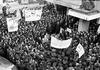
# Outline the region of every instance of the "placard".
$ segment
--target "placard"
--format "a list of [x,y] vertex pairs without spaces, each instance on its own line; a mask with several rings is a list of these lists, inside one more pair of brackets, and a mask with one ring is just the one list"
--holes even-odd
[[16,0],[6,0],[6,2],[14,2]]
[[37,3],[37,0],[29,0],[29,4],[32,4]]
[[17,31],[18,29],[18,22],[20,18],[21,20],[21,15],[20,10],[17,10],[16,15],[16,16],[17,17],[7,18],[7,24],[9,33],[10,32]]
[[99,25],[97,32],[99,35],[100,33],[100,27]]
[[54,0],[45,0],[48,2],[54,3]]
[[72,33],[72,30],[69,28],[67,28],[67,31],[70,33]]
[[29,2],[29,0],[21,0],[21,4],[28,4]]
[[18,19],[17,21],[14,17],[12,18],[7,18],[7,22],[8,32],[13,32],[18,30]]
[[3,3],[3,0],[0,0],[0,5],[4,4]]
[[97,24],[100,24],[100,17],[97,21]]
[[41,19],[42,12],[42,8],[40,9],[26,9],[24,13],[25,13],[25,21],[36,21]]
[[85,52],[85,51],[82,45],[80,44],[79,43],[76,49],[76,50],[77,51],[79,55],[79,59]]
[[0,0],[0,15],[3,11],[2,12],[3,5],[3,0]]
[[60,49],[68,48],[70,45],[72,41],[72,38],[71,38],[67,40],[60,40],[52,36],[51,37],[51,47],[57,48]]
[[49,34],[46,34],[42,40],[43,43],[49,42],[50,36]]
[[8,3],[7,3],[6,7],[7,9],[7,13],[10,12],[10,13],[14,13],[14,11],[20,9],[18,1],[13,1]]
[[3,8],[0,4],[0,14],[2,14],[3,13],[2,8]]
[[19,9],[18,9],[16,13],[16,20],[17,22],[20,18],[21,20],[21,13]]

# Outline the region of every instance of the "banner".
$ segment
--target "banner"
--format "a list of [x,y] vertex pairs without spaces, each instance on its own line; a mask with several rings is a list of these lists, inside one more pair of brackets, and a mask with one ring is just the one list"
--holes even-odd
[[80,44],[79,43],[76,49],[76,50],[77,51],[79,55],[79,59],[85,52],[85,51],[82,45]]
[[18,21],[16,19],[12,18],[7,18],[7,22],[8,32],[13,32],[18,30]]
[[54,4],[56,4],[64,6],[75,9],[79,9],[82,4],[82,0],[54,0]]
[[0,70],[17,70],[17,67],[9,61],[6,59],[0,56]]
[[40,9],[26,9],[24,13],[25,13],[25,21],[36,21],[41,19],[42,12],[42,8]]
[[68,48],[70,45],[72,41],[72,38],[71,38],[67,40],[59,40],[56,38],[52,36],[51,37],[51,47],[58,48],[59,49]]

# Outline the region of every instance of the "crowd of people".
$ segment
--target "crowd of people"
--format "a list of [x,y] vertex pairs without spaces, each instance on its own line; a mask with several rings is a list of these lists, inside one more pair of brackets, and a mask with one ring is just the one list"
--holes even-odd
[[[2,15],[2,17],[0,20],[0,55],[6,58],[16,65],[19,69],[20,70],[100,70],[100,40],[99,36],[100,34],[97,33],[98,26],[99,26],[96,20],[91,21],[88,33],[86,32],[78,32],[78,23],[79,19],[77,18],[66,15],[66,12],[61,10],[57,10],[56,6],[52,4],[47,4],[47,5],[43,7],[43,11],[41,19],[38,21],[36,21],[26,22],[23,17],[19,20],[18,31],[12,32],[8,32],[6,20],[5,15]],[[43,40],[46,34],[50,35],[49,36],[53,34],[59,37],[56,38],[63,40],[66,40],[70,38],[73,38],[71,45],[68,48],[64,49],[59,49],[51,47],[50,42],[50,37],[48,37],[48,41],[43,42]],[[83,46],[85,50],[85,54],[80,58],[77,57],[79,56],[78,54],[76,50],[75,50],[77,46],[79,43]],[[72,32],[71,33],[67,31],[67,28],[70,28]],[[62,29],[62,32],[59,31]],[[67,11],[67,8],[66,9]]]

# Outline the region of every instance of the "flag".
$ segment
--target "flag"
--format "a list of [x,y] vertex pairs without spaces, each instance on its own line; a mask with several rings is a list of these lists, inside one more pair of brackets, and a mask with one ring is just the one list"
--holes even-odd
[[40,9],[35,9],[37,10],[33,9],[26,9],[25,12],[25,21],[36,21],[41,19],[42,12],[42,8]]
[[58,48],[59,49],[68,48],[70,45],[72,41],[72,38],[71,38],[67,40],[59,40],[56,38],[52,36],[51,37],[51,47]]
[[76,49],[76,50],[77,51],[79,55],[79,59],[85,52],[85,51],[82,45],[80,44],[79,43]]
[[97,32],[99,35],[100,31],[100,27],[99,25]]
[[18,30],[18,21],[16,19],[12,18],[7,18],[7,22],[8,32],[13,32]]

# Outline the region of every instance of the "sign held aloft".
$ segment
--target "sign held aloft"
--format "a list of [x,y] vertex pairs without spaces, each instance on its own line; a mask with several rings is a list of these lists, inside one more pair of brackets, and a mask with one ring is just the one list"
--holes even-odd
[[7,17],[7,22],[8,32],[13,32],[18,30],[18,22],[20,18],[21,20],[21,15],[20,10],[17,10],[16,15],[16,17],[12,16],[14,17],[8,18]]
[[68,48],[70,45],[72,41],[72,38],[71,38],[67,40],[60,40],[52,36],[51,37],[51,47],[57,48],[60,49]]
[[14,18],[7,18],[7,22],[8,32],[13,32],[18,30],[18,23],[15,19],[14,21]]
[[36,21],[41,19],[42,12],[42,8],[36,9],[32,8],[34,9],[25,9],[24,13],[25,15],[25,21]]
[[81,57],[85,52],[85,51],[82,45],[79,43],[76,49],[77,53],[78,51],[79,57],[80,59]]

